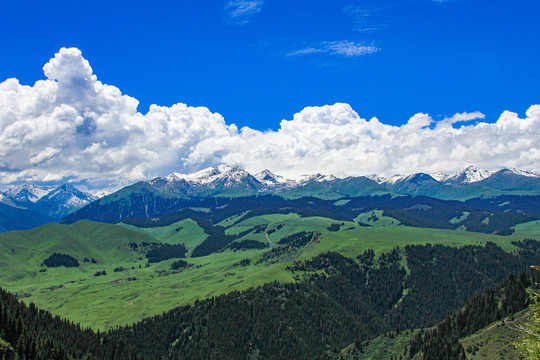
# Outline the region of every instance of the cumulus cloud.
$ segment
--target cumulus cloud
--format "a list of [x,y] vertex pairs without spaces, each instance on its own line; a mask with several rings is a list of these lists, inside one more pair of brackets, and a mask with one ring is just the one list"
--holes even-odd
[[260,12],[264,3],[264,0],[229,0],[226,5],[226,10],[230,21],[237,24],[244,24],[248,22],[252,16]]
[[239,129],[233,124],[227,124],[221,115],[203,107],[190,107],[181,103],[168,107],[153,105],[145,115],[137,111],[138,100],[123,94],[117,87],[100,83],[78,48],[63,48],[43,67],[47,80],[38,81],[32,86],[21,85],[17,79],[8,79],[0,84],[0,182],[5,184],[23,180],[46,181],[85,181],[89,188],[113,187],[156,176],[162,176],[174,171],[191,171],[218,164],[240,165],[250,171],[258,171],[266,168],[287,176],[318,172],[343,176],[376,173],[383,174],[458,170],[472,163],[488,169],[510,166],[533,170],[540,169],[540,105],[530,106],[524,118],[506,110],[495,123],[483,122],[484,116],[481,112],[461,113],[437,122],[427,114],[415,114],[402,126],[382,124],[377,118],[363,119],[347,104],[340,103],[319,107],[307,107],[288,120],[282,120],[277,131],[260,131],[246,127]]

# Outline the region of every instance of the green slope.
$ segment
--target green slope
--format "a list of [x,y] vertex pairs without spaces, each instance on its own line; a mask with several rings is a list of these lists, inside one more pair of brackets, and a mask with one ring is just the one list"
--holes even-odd
[[466,352],[467,359],[474,360],[486,359],[495,360],[518,360],[523,358],[519,351],[513,344],[519,341],[522,334],[517,328],[518,325],[523,325],[526,321],[528,309],[508,318],[506,318],[501,321],[496,322],[488,326],[474,334],[461,339],[460,341]]
[[[142,254],[133,251],[127,244],[157,241],[194,245],[178,236],[183,232],[201,235],[200,229],[189,220],[162,228],[132,230],[128,227],[83,221],[72,225],[49,224],[30,231],[0,234],[0,280],[5,288],[43,308],[86,325],[101,329],[136,321],[182,304],[189,304],[198,299],[247,288],[275,280],[285,282],[294,281],[293,274],[285,269],[295,260],[310,258],[323,252],[335,251],[352,258],[371,248],[378,254],[409,244],[437,243],[456,246],[471,244],[484,244],[488,241],[493,241],[509,252],[515,249],[511,242],[517,238],[455,231],[413,228],[403,226],[363,228],[352,222],[344,222],[338,231],[329,231],[328,227],[337,222],[331,219],[316,217],[303,218],[295,214],[252,217],[227,229],[231,234],[266,223],[266,232],[248,234],[243,237],[267,242],[269,238],[273,247],[282,237],[302,231],[321,231],[321,238],[317,245],[304,248],[289,256],[272,263],[257,261],[267,249],[259,250],[226,251],[188,260],[193,266],[182,271],[170,271],[173,259],[146,266],[146,260]],[[43,272],[42,261],[54,252],[64,253],[79,259],[80,268],[50,268]],[[242,259],[250,259],[251,263],[245,267],[238,264]],[[84,257],[96,259],[97,264],[83,262]],[[105,276],[93,276],[97,271],[107,271]],[[124,267],[126,271],[114,272],[116,267]]]
[[[517,329],[517,325],[522,323],[526,320],[527,309],[513,316],[509,317],[491,324],[472,335],[460,339],[468,360],[519,360],[524,358],[513,344],[519,341],[521,334]],[[352,344],[337,354],[330,355],[332,359],[353,360],[386,360],[395,357],[404,356],[408,345],[421,330],[417,329],[412,331],[408,330],[402,332],[396,336],[395,332],[391,332],[380,336],[372,340],[356,344]],[[410,359],[407,354],[403,359]]]

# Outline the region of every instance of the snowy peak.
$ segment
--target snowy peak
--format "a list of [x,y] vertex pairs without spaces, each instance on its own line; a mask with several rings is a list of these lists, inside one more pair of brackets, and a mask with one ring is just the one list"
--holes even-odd
[[297,181],[296,181],[299,186],[304,185],[311,182],[326,182],[333,181],[337,179],[334,175],[325,175],[318,173],[314,174],[305,174],[300,176]]
[[36,209],[40,212],[57,219],[61,219],[70,213],[92,202],[98,198],[89,193],[82,192],[70,184],[64,184],[51,191],[36,203]]
[[470,166],[465,169],[457,173],[446,178],[444,181],[447,184],[455,185],[468,184],[476,182],[481,181],[491,176],[493,173],[489,171],[478,168],[474,166]]
[[221,175],[217,178],[224,179],[230,183],[239,183],[246,179],[250,179],[254,177],[246,171],[240,167],[236,166],[236,167],[231,168],[227,171],[221,173]]
[[430,174],[434,179],[440,182],[443,182],[447,180],[452,174],[446,172],[440,171]]
[[111,194],[113,192],[106,190],[101,190],[96,192],[92,195],[95,197],[98,199],[99,199],[106,196]]
[[224,165],[220,165],[216,167],[211,167],[198,171],[191,173],[173,173],[165,177],[166,180],[170,182],[184,180],[191,183],[198,184],[205,184],[213,182],[224,174],[233,169],[234,168]]
[[428,182],[439,182],[430,175],[425,173],[416,173],[411,175],[410,175],[400,180],[400,181],[407,182],[414,184],[416,184]]
[[39,186],[27,181],[9,189],[5,193],[5,195],[14,200],[22,204],[35,203],[50,192],[52,188],[43,187]]
[[260,183],[269,188],[292,188],[297,186],[297,182],[291,179],[287,179],[282,176],[274,174],[268,170],[264,170],[254,175],[254,176]]
[[51,191],[45,196],[41,199],[45,200],[49,200],[57,198],[61,198],[78,199],[82,201],[86,201],[88,202],[93,201],[97,199],[95,196],[89,193],[82,192],[70,184],[64,184],[55,189]]
[[395,184],[395,183],[403,180],[409,176],[407,175],[395,174],[388,178],[383,181],[383,183],[391,185]]
[[366,175],[366,179],[367,178],[378,183],[379,184],[381,184],[387,181],[389,179],[384,176],[375,174],[370,174],[372,175]]
[[255,178],[262,183],[266,185],[276,185],[284,182],[284,178],[282,176],[276,175],[269,171],[269,170],[266,169],[254,175]]
[[500,171],[503,171],[508,172],[519,175],[524,176],[536,178],[540,178],[540,173],[531,171],[523,170],[515,168],[507,168]]

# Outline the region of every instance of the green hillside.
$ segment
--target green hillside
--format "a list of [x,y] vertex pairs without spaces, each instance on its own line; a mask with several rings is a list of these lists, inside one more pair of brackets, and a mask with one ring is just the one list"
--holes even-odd
[[517,325],[522,324],[526,321],[528,310],[525,310],[517,314],[491,324],[483,329],[474,334],[461,339],[460,341],[466,353],[467,359],[472,360],[489,359],[498,360],[519,360],[523,358],[521,354],[514,344],[520,341],[522,333],[517,330]]
[[[304,217],[292,213],[257,216],[238,222],[226,220],[231,225],[225,233],[239,233],[253,230],[236,241],[250,239],[262,242],[275,249],[280,238],[304,231],[321,233],[318,242],[271,261],[261,261],[261,257],[269,249],[225,251],[186,260],[192,266],[185,269],[170,270],[175,259],[149,264],[141,250],[142,244],[156,242],[174,244],[185,244],[189,252],[206,236],[193,220],[187,220],[164,227],[140,229],[125,225],[113,225],[84,221],[69,225],[49,224],[29,231],[0,234],[0,280],[5,288],[27,301],[35,302],[38,306],[88,326],[101,329],[133,322],[179,305],[192,303],[196,300],[236,290],[242,290],[272,281],[294,282],[293,274],[285,269],[296,260],[307,259],[325,252],[334,251],[349,257],[358,256],[368,249],[373,249],[377,255],[408,244],[442,244],[456,246],[494,242],[508,252],[516,249],[510,242],[518,238],[456,231],[414,228],[404,226],[382,227],[361,227],[357,223],[318,217]],[[73,268],[48,268],[42,264],[45,259],[54,253],[67,254],[78,260],[80,266]],[[135,251],[130,244],[138,244],[139,248]],[[94,276],[104,271],[106,275]],[[334,231],[329,230],[334,223]]]

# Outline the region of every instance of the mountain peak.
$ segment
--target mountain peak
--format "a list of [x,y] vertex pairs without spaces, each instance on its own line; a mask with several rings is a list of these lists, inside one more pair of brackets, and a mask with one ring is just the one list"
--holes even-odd
[[506,170],[510,172],[515,174],[529,177],[533,177],[540,178],[540,173],[535,172],[526,170],[519,169],[511,167],[510,168],[502,169],[503,171]]
[[36,185],[28,181],[24,181],[24,182],[9,189],[5,191],[5,195],[18,202],[25,203],[35,203],[50,192],[51,188],[44,187]]
[[184,180],[192,183],[199,184],[204,184],[209,183],[217,179],[221,175],[235,168],[225,165],[220,165],[216,167],[209,167],[195,172],[189,173],[178,173],[174,172],[164,178],[169,182]]
[[484,180],[493,174],[492,172],[482,169],[472,165],[471,165],[466,168],[446,178],[444,181],[447,184],[459,185],[462,184],[468,184]]

